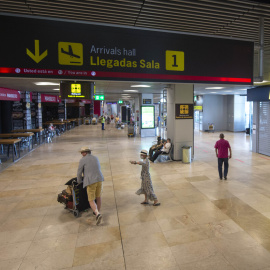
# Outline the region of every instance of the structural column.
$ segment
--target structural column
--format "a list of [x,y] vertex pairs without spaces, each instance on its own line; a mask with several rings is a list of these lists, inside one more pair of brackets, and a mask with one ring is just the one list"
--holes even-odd
[[[174,147],[173,154],[173,160],[182,160],[182,146],[192,146],[192,156],[194,156],[194,118],[193,114],[194,94],[194,89],[193,84],[176,84],[170,86],[167,90],[167,138],[171,139]],[[189,108],[192,108],[192,115],[191,119],[184,115],[182,119],[176,119],[176,115],[180,114],[176,111],[176,107],[179,108],[179,104],[182,105],[189,105]]]

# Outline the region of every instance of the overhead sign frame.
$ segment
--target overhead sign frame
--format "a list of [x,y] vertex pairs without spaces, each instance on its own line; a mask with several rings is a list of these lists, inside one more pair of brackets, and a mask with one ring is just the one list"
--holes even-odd
[[81,79],[104,80],[133,81],[173,82],[236,84],[248,85],[253,84],[253,72],[254,42],[214,37],[199,36],[172,32],[134,29],[77,22],[71,22],[41,19],[41,18],[7,16],[0,16],[0,24],[9,26],[1,28],[1,33],[5,38],[5,42],[0,43],[0,76],[42,78]]

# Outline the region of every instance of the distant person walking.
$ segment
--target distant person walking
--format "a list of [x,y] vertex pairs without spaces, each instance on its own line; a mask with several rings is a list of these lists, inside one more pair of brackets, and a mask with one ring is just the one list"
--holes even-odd
[[[80,151],[82,155],[79,165],[77,173],[77,180],[78,184],[83,183],[83,187],[87,189],[88,199],[91,207],[96,217],[96,224],[99,225],[102,219],[102,215],[100,214],[101,204],[102,183],[104,180],[101,170],[99,161],[97,157],[91,155],[91,151],[89,147],[82,147]],[[96,199],[96,204],[95,202]]]
[[149,204],[149,200],[152,201],[154,201],[153,206],[159,206],[160,204],[158,201],[157,197],[154,192],[154,190],[152,184],[151,177],[149,171],[149,165],[150,167],[149,161],[147,157],[148,153],[147,150],[141,150],[140,155],[142,161],[130,161],[131,164],[137,164],[142,166],[141,175],[141,188],[135,193],[138,195],[144,194],[145,196],[145,200],[140,204],[145,204],[143,205]]
[[[221,139],[217,141],[214,147],[215,148],[216,156],[218,159],[218,168],[220,180],[222,180],[223,178],[222,168],[224,163],[224,180],[227,180],[228,169],[229,167],[228,158],[229,160],[232,156],[232,151],[230,145],[228,141],[224,139],[224,135],[222,132],[219,137]],[[229,154],[228,156],[228,152],[229,150]]]

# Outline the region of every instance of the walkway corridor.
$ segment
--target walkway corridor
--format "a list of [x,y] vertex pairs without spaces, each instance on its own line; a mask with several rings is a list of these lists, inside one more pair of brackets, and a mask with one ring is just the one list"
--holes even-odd
[[[249,152],[249,138],[243,133],[233,133],[225,132],[225,138],[231,143],[233,157],[230,161],[228,180],[219,181],[217,163],[213,147],[220,134],[195,133],[195,160],[190,164],[184,164],[180,162],[152,163],[150,168],[154,189],[162,206],[157,207],[140,205],[144,198],[134,194],[140,186],[140,166],[130,165],[129,160],[139,160],[139,151],[150,147],[154,138],[127,138],[127,130],[116,130],[113,125],[106,125],[106,130],[102,132],[99,126],[81,126],[67,132],[50,144],[44,144],[16,163],[0,173],[0,269],[11,270],[44,270],[48,269],[97,270],[198,270],[250,270],[270,270],[270,157]],[[93,149],[92,154],[99,158],[105,179],[102,206],[103,222],[97,227],[91,211],[85,212],[77,219],[57,202],[57,194],[63,190],[67,181],[75,176],[80,157],[79,149],[86,145]]]

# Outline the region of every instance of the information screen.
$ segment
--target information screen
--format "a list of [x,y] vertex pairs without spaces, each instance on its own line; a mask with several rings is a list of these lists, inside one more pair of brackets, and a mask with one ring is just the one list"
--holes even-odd
[[141,106],[141,128],[144,129],[151,129],[155,128],[155,110],[154,106]]

